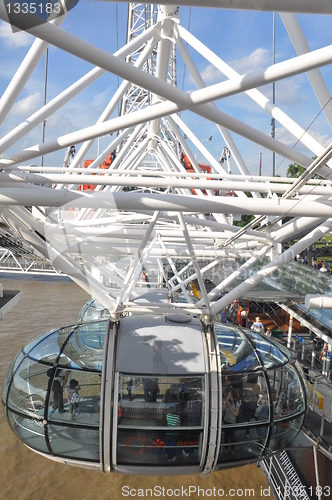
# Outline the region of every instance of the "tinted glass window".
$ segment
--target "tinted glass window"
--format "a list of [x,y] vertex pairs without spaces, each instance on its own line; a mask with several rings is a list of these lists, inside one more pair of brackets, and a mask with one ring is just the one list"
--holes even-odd
[[64,363],[65,365],[66,357],[70,362],[70,368],[81,368],[89,370],[95,370],[101,372],[103,356],[103,350],[105,334],[108,323],[107,321],[102,321],[100,322],[86,324],[82,324],[75,328],[70,337],[63,350]]
[[10,365],[5,375],[4,381],[3,384],[3,389],[2,398],[5,403],[9,383],[10,383],[11,379],[17,368],[25,356],[22,350],[14,359]]
[[22,440],[26,444],[32,448],[45,453],[49,453],[46,443],[44,431],[44,426],[42,420],[32,419],[26,418],[22,416],[14,414],[9,412],[8,417],[9,423],[12,429],[21,441]]
[[67,327],[55,331],[46,337],[40,342],[33,347],[29,353],[29,356],[37,361],[43,361],[48,362],[53,364],[56,360],[64,343],[72,331],[74,327]]
[[49,367],[36,362],[28,358],[26,358],[21,364],[15,374],[8,396],[8,406],[14,409],[25,413],[31,416],[39,416],[43,419],[46,395],[49,382],[49,378],[46,373]]
[[169,466],[174,467],[178,466],[199,465],[201,457],[203,431],[190,431],[183,428],[171,428],[168,430],[148,430],[118,429],[117,464],[136,465],[165,466]]
[[100,406],[100,387],[101,377],[99,374],[90,372],[60,369],[56,371],[51,387],[48,411],[48,420],[62,422],[69,422],[74,425],[80,425],[99,426]]
[[171,421],[176,422],[178,426],[193,427],[203,427],[204,389],[204,377],[148,377],[150,376],[137,377],[125,375],[120,375],[119,382],[119,421],[118,423],[120,427],[165,427],[169,426]]
[[126,375],[122,374],[119,378],[118,425],[117,456],[117,464],[169,465],[173,466],[198,465],[200,461],[203,437],[204,407],[204,378],[200,376],[176,377],[155,377]]
[[255,348],[261,357],[264,366],[267,368],[279,366],[286,363],[288,360],[284,353],[276,343],[270,341],[259,334],[254,332],[247,333],[253,344]]
[[220,324],[215,324],[215,329],[217,336],[219,347],[221,362],[221,368],[222,372],[241,372],[253,370],[262,367],[252,346],[245,335],[240,329],[226,325],[224,326]]
[[92,462],[99,462],[99,433],[91,429],[83,429],[71,426],[63,426],[50,424],[48,427],[49,437],[53,454],[75,459]]

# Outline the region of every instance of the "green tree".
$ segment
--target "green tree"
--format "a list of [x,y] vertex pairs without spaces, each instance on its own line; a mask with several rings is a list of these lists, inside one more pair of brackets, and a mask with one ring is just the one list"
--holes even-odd
[[295,178],[300,177],[305,170],[305,168],[295,163],[294,164],[290,164],[285,175],[290,178]]

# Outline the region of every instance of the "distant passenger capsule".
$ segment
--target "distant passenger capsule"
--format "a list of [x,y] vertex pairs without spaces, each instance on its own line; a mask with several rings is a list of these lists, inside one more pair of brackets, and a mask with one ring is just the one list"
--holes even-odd
[[2,401],[9,425],[26,446],[48,458],[61,462],[107,472],[166,475],[208,472],[258,461],[286,447],[299,433],[307,410],[308,400],[305,377],[298,363],[291,359],[290,353],[278,343],[250,330],[227,324],[203,325],[199,319],[182,314],[124,316],[119,322],[113,322],[108,318],[91,321],[83,321],[94,314],[100,318],[107,313],[90,302],[81,314],[79,323],[50,332],[27,345],[16,357],[7,371],[2,394]]

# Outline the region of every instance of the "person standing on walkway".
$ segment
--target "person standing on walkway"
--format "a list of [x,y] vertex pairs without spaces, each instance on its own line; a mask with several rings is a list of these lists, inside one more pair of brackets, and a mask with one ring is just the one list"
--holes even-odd
[[255,319],[255,321],[252,325],[251,328],[254,332],[263,334],[264,332],[264,328],[262,323],[261,322],[260,317],[257,316]]

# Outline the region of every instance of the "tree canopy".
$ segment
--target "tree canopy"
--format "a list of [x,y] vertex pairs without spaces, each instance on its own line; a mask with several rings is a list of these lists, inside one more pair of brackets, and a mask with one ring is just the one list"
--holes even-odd
[[300,177],[305,170],[305,168],[295,163],[294,164],[290,164],[285,175],[290,178],[295,178]]

